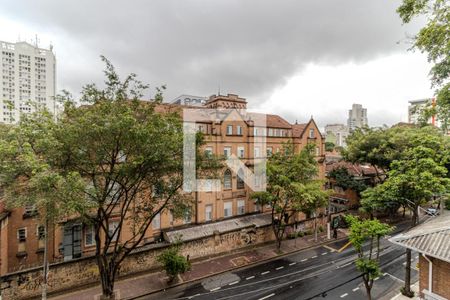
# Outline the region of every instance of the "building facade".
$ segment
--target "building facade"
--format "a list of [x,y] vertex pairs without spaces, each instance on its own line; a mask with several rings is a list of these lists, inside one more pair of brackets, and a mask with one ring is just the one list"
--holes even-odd
[[1,90],[0,97],[0,122],[9,124],[18,122],[21,114],[29,113],[38,108],[44,107],[52,113],[57,114],[58,106],[55,100],[56,82],[56,59],[51,47],[49,50],[40,48],[32,45],[26,42],[11,43],[0,41],[1,50],[0,55],[1,60],[0,71],[0,86]]
[[335,146],[344,147],[346,146],[346,139],[349,135],[349,131],[348,127],[343,124],[329,124],[325,126],[325,132],[326,142],[332,142]]
[[348,128],[350,132],[354,131],[357,128],[361,128],[365,126],[368,126],[367,109],[363,108],[361,104],[353,104],[351,109],[349,110],[349,114],[347,124]]
[[[324,139],[313,119],[303,124],[291,124],[278,115],[266,115],[266,128],[258,128],[243,112],[246,108],[246,100],[236,95],[225,95],[211,96],[202,108],[228,108],[243,117],[230,120],[196,122],[196,129],[203,132],[205,137],[204,152],[226,157],[234,154],[250,169],[254,167],[254,161],[268,156],[281,150],[284,143],[291,141],[298,152],[310,143],[314,144],[319,169],[318,178],[325,179],[324,151]],[[175,219],[169,210],[164,210],[153,219],[152,226],[147,231],[142,245],[161,242],[164,238],[164,233],[193,226],[218,222],[247,215],[264,213],[267,209],[258,205],[251,197],[252,190],[238,173],[226,167],[220,173],[221,187],[219,191],[205,191],[193,193],[194,203],[183,219]],[[41,227],[31,210],[26,208],[9,211],[3,208],[1,212],[0,247],[0,275],[42,263],[42,242]],[[49,252],[48,257],[51,262],[67,260],[93,255],[95,251],[94,229],[76,220],[69,220],[57,225],[50,230]],[[265,148],[254,147],[254,138],[264,135],[266,142]],[[162,110],[181,111],[181,105],[164,105]],[[131,230],[122,232],[119,239],[128,240],[132,235]],[[114,229],[115,219],[111,219],[109,228]]]

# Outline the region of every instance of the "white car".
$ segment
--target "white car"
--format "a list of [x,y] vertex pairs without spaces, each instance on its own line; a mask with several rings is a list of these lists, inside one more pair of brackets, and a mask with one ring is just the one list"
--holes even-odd
[[439,214],[439,211],[435,208],[427,208],[426,211],[427,214],[433,216],[435,216]]

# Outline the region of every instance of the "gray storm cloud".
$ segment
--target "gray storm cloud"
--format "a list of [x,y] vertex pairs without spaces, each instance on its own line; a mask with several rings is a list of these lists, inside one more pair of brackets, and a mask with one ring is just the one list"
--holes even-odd
[[17,21],[26,23],[40,31],[53,32],[55,48],[58,54],[59,87],[78,92],[83,84],[93,81],[101,82],[101,64],[98,56],[102,54],[109,58],[119,69],[121,73],[136,72],[142,80],[156,86],[167,83],[167,99],[183,93],[205,95],[216,94],[219,84],[223,93],[231,92],[240,94],[250,100],[262,101],[276,88],[284,84],[289,77],[300,71],[305,64],[313,62],[336,64],[348,61],[363,62],[385,55],[405,50],[407,45],[396,43],[405,38],[407,33],[415,32],[416,28],[402,26],[395,10],[400,1],[361,0],[302,0],[268,1],[256,0],[174,1],[170,0],[158,1],[42,1],[8,1],[2,4],[2,14]]

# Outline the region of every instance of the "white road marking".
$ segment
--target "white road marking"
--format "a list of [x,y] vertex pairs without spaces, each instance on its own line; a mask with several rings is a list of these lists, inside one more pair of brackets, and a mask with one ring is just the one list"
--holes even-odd
[[391,274],[388,273],[384,273],[394,279],[403,283],[404,283],[404,280],[401,279]]
[[249,280],[255,278],[255,276],[249,276],[251,277],[247,277],[246,280]]
[[283,266],[276,268],[276,270],[280,270],[284,268],[284,266]]
[[187,297],[189,298],[187,299],[191,299],[195,297],[200,296],[200,294],[196,294],[192,296]]
[[344,294],[339,297],[342,298],[343,298],[347,296],[349,294],[347,293]]
[[376,277],[374,280],[376,281],[380,279],[380,277]]
[[351,290],[354,292],[355,292],[360,289],[359,288],[359,287],[357,287]]
[[309,259],[302,259],[301,262],[304,262],[308,260]]
[[231,285],[235,285],[235,284],[239,283],[239,281],[235,281],[231,283],[229,283],[230,287]]
[[266,272],[262,272],[261,275],[265,275],[271,272],[269,271],[264,271]]
[[323,253],[320,255],[325,255],[329,253],[327,252]]
[[290,263],[289,266],[292,266],[296,264],[296,262],[292,262],[294,263]]
[[221,287],[217,287],[212,289],[209,291],[211,292],[221,289]]
[[406,265],[406,262],[404,262],[403,265]]
[[312,256],[314,257],[310,257],[313,258],[317,258],[317,256]]
[[258,299],[259,300],[264,300],[269,298],[275,295],[275,293],[273,293],[271,294],[266,296]]
[[339,268],[342,268],[348,266],[352,264],[352,262],[350,262],[343,265],[337,267]]

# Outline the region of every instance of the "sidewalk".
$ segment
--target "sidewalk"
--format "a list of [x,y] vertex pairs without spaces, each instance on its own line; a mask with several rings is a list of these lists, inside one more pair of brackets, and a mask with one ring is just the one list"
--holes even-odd
[[419,282],[417,281],[416,283],[411,286],[411,290],[415,293],[415,296],[412,298],[407,297],[400,293],[395,296],[396,297],[391,298],[391,300],[419,300]]
[[[283,254],[277,254],[275,243],[268,244],[221,256],[199,261],[193,263],[191,270],[180,276],[181,280],[180,284],[200,279],[241,267],[260,262],[297,251],[315,246],[333,240],[328,240],[325,233],[321,233],[318,238],[317,244],[314,240],[314,234],[304,237],[291,240],[283,240],[281,249]],[[128,299],[168,288],[167,281],[167,277],[164,272],[155,272],[117,281],[115,285],[115,289],[118,293],[120,299]],[[101,286],[89,288],[58,295],[50,298],[56,300],[82,300],[99,299],[101,292]],[[346,234],[339,231],[338,238],[344,238]]]

